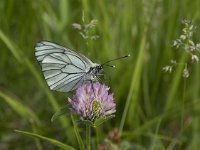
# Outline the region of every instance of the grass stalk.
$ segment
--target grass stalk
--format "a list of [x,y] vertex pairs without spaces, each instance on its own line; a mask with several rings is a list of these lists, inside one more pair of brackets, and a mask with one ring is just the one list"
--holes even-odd
[[[132,109],[134,109],[135,104],[136,100],[137,94],[134,93],[137,92],[138,92],[140,81],[139,83],[140,79],[138,78],[140,78],[142,67],[144,54],[145,44],[146,40],[145,35],[144,35],[141,42],[140,49],[138,56],[138,58],[136,62],[137,62],[135,68],[135,70],[133,70],[132,77],[132,79],[128,95],[125,105],[124,112],[123,110],[122,118],[120,123],[119,132],[120,136],[122,134],[126,118],[128,114],[128,110],[130,106]],[[135,110],[130,111],[132,112]],[[132,105],[132,108],[131,106],[129,105]],[[132,103],[131,101],[132,99]]]
[[91,126],[87,124],[86,125],[86,148],[87,150],[91,150]]

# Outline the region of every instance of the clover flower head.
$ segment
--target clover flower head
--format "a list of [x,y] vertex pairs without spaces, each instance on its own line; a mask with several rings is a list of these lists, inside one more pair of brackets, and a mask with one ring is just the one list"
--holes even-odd
[[76,90],[75,94],[72,99],[68,98],[68,100],[72,107],[72,111],[76,114],[80,116],[81,120],[87,120],[94,121],[94,120],[105,116],[110,115],[116,112],[116,105],[113,100],[113,94],[109,94],[108,92],[109,88],[105,85],[98,82],[94,83],[87,83],[82,85]]

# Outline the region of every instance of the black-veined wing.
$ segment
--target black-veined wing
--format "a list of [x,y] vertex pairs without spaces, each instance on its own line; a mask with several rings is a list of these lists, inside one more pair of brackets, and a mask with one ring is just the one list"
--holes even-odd
[[40,64],[45,78],[50,89],[63,92],[67,92],[75,89],[81,85],[84,81],[84,77],[88,68],[89,68],[94,64],[88,58],[71,50],[58,45],[50,42],[43,41],[38,43],[37,42],[35,49],[35,54],[37,59]]

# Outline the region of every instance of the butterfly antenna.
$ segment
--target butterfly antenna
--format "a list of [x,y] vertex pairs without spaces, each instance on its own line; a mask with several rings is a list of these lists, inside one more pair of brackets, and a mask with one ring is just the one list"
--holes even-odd
[[102,64],[102,65],[114,68],[116,67],[114,65]]
[[120,57],[107,61],[100,65],[104,66],[103,65],[112,67],[116,67],[114,66],[107,65],[107,63],[121,59],[128,57],[130,57],[130,54]]

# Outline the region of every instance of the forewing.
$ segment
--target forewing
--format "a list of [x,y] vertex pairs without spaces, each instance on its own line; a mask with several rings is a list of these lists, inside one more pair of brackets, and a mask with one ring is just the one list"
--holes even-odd
[[[35,47],[35,55],[39,63],[41,63],[43,61],[44,57],[50,54],[57,53],[63,53],[67,55],[70,55],[71,59],[74,63],[84,65],[85,67],[89,65],[92,66],[93,62],[83,55],[75,52],[74,51],[59,45],[57,45],[57,44],[46,41],[40,41],[42,42],[38,42]],[[74,58],[75,60],[78,56],[79,60],[78,61],[74,61]],[[63,54],[62,56],[64,56]],[[81,64],[80,62],[81,60]]]
[[[55,54],[50,54],[44,57],[43,61],[41,63],[43,73],[47,83],[51,90],[54,90],[63,92],[67,92],[75,89],[75,87],[81,83],[78,82],[83,82],[84,76],[86,72],[85,73],[85,68],[81,68],[76,66],[72,63],[70,58],[64,60],[59,58],[65,58],[65,56],[69,56],[68,55],[57,53],[53,53]],[[66,55],[61,57],[60,55]]]
[[41,64],[42,60],[43,62],[44,57],[50,54],[55,53],[64,53],[65,49],[65,48],[56,44],[49,42],[44,41],[37,43],[35,47],[35,55],[39,63]]
[[37,43],[35,49],[35,54],[37,59],[40,64],[45,78],[50,89],[63,92],[67,92],[75,89],[81,85],[84,81],[84,77],[86,73],[86,69],[87,69],[92,66],[92,62],[86,57],[71,50],[58,45],[50,42],[42,41],[44,42]]

